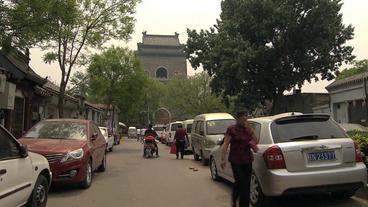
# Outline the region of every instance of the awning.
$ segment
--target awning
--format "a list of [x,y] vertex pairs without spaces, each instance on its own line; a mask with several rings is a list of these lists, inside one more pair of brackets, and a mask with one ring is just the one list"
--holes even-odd
[[126,127],[127,127],[124,123],[120,122],[119,121],[119,126]]

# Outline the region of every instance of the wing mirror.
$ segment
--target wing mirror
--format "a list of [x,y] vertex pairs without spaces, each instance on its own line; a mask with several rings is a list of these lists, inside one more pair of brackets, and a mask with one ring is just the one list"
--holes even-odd
[[223,138],[219,138],[216,143],[218,144],[216,145],[222,145],[224,142],[224,136]]
[[95,141],[97,139],[98,135],[97,133],[93,133],[91,139],[93,141]]
[[28,157],[28,150],[26,145],[21,144],[20,147],[20,155],[23,159],[24,158]]

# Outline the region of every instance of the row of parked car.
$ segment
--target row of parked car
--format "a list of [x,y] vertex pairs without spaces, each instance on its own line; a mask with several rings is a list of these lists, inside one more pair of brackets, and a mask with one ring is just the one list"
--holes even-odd
[[[367,186],[367,169],[364,163],[364,156],[355,142],[347,135],[346,131],[327,114],[316,114],[286,113],[273,116],[248,119],[250,124],[256,134],[259,150],[254,156],[253,170],[251,178],[251,202],[254,207],[266,206],[276,197],[291,194],[320,193],[327,193],[338,198],[351,198],[358,189]],[[201,114],[190,120],[191,126],[185,126],[190,136],[190,146],[195,160],[201,160],[203,165],[209,164],[211,178],[216,181],[223,179],[234,182],[231,164],[227,164],[225,169],[220,168],[221,158],[221,148],[226,131],[229,126],[236,123],[234,117],[226,113]],[[161,138],[165,143],[171,143],[176,125],[186,122],[175,122],[166,126]]]
[[106,151],[113,151],[113,143],[117,143],[104,126],[100,128],[93,122],[89,120],[63,119],[52,119],[41,121],[32,128],[21,138],[17,140],[4,128],[0,125],[0,206],[19,206],[42,207],[46,206],[49,187],[52,185],[56,186],[61,185],[76,184],[81,188],[86,189],[90,187],[92,183],[94,171],[104,172],[107,167]]

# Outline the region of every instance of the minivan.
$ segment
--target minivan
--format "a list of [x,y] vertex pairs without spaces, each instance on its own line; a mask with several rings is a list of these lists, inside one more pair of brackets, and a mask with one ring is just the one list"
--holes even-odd
[[174,140],[174,138],[176,131],[178,128],[178,126],[183,124],[183,122],[179,121],[175,121],[177,122],[173,122],[167,125],[166,124],[165,135],[166,141],[165,139],[166,145],[170,145],[173,144]]
[[131,138],[137,138],[137,131],[136,127],[129,127],[128,130],[128,139]]
[[192,125],[194,120],[192,119],[187,120],[183,121],[183,127],[186,131],[188,135],[188,142],[187,142],[185,150],[188,151],[192,151],[191,142],[191,135]]
[[212,149],[216,146],[217,140],[223,138],[226,131],[228,127],[232,125],[236,122],[234,117],[227,113],[207,113],[209,114],[204,114],[196,116],[192,125],[191,138],[192,150],[195,160],[197,161],[201,158],[203,165],[207,165],[210,157],[210,153]]

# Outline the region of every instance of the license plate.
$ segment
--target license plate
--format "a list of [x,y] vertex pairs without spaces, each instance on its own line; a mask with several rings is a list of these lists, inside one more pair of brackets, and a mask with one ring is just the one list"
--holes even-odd
[[334,151],[327,151],[325,152],[320,152],[308,153],[308,160],[311,161],[321,161],[336,160],[336,156]]

